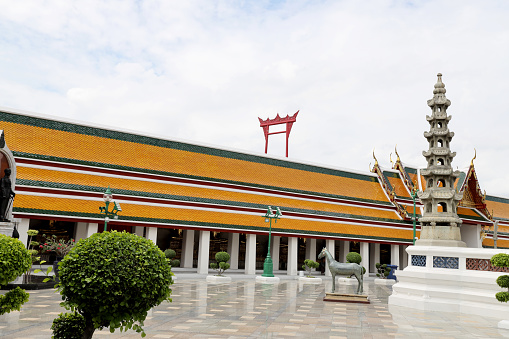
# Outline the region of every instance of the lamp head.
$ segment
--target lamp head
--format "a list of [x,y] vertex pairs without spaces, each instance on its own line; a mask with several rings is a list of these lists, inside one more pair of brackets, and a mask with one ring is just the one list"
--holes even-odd
[[106,202],[110,202],[114,199],[113,198],[109,185],[103,196],[103,200]]

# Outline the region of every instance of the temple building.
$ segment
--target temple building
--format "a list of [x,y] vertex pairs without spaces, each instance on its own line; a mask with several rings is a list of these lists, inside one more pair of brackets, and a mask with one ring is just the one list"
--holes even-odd
[[283,215],[272,227],[272,255],[275,271],[283,271],[295,276],[304,259],[315,259],[321,249],[326,246],[338,261],[345,261],[347,252],[358,251],[363,258],[363,266],[373,273],[377,262],[406,266],[408,260],[405,248],[413,243],[413,192],[420,191],[416,200],[417,236],[421,242],[421,228],[447,224],[467,247],[494,247],[494,222],[498,221],[497,247],[509,249],[509,199],[483,194],[472,162],[466,172],[453,172],[450,162],[454,156],[449,145],[453,135],[446,126],[450,119],[445,112],[450,103],[445,97],[445,88],[439,76],[432,100],[428,104],[432,109],[430,131],[425,133],[430,147],[424,154],[429,164],[425,170],[404,165],[399,156],[391,168],[383,168],[377,161],[370,172],[359,171],[294,161],[288,159],[168,139],[10,109],[0,108],[0,129],[4,131],[5,141],[15,159],[15,197],[12,215],[17,222],[21,240],[27,243],[27,229],[38,229],[41,234],[55,234],[61,237],[81,239],[104,230],[104,215],[100,214],[99,207],[104,206],[103,195],[108,186],[122,209],[117,218],[109,220],[106,229],[131,232],[151,239],[163,250],[170,248],[175,250],[182,267],[205,273],[216,252],[225,250],[231,254],[231,269],[244,269],[247,275],[262,269],[267,250],[269,225],[263,218],[269,206],[279,207]]

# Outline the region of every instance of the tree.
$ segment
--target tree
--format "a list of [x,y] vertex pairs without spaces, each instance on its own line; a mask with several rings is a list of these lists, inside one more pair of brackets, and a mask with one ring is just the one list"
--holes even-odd
[[[29,252],[20,240],[0,234],[0,286],[6,285],[31,268],[32,260]],[[29,298],[29,294],[19,287],[16,288],[8,292],[4,295],[0,295],[0,315],[14,311],[19,311],[21,307]]]
[[[496,282],[500,287],[508,289],[508,291],[498,292],[495,296],[498,301],[503,302],[508,302],[509,300],[509,275],[502,275],[497,278]],[[491,260],[492,265],[499,267],[509,267],[509,254],[500,253],[493,256]]]
[[226,252],[217,252],[215,256],[217,263],[210,263],[210,267],[213,269],[218,271],[218,276],[222,276],[223,272],[230,268],[230,264],[226,262],[230,260],[230,255]]
[[[350,263],[355,263],[360,265],[362,258],[360,254],[356,252],[349,252],[346,257],[347,262]],[[366,270],[362,265],[363,271],[362,275],[363,274],[365,274]]]
[[[86,239],[81,239],[59,264],[60,283],[58,288],[64,300],[63,304],[66,308],[74,310],[84,317],[85,327],[82,338],[87,339],[91,338],[95,330],[109,327],[111,333],[118,328],[122,331],[133,329],[145,336],[142,326],[149,310],[166,300],[170,301],[172,278],[171,268],[163,252],[151,241],[129,233],[109,232],[97,233]],[[65,334],[65,324],[77,325],[74,321],[61,322],[59,329]]]
[[310,259],[306,259],[304,262],[304,266],[303,264],[302,269],[307,271],[307,277],[311,277],[312,278],[314,276],[311,276],[311,269],[315,269],[319,268],[320,264]]
[[387,264],[384,264],[376,263],[375,266],[377,270],[376,276],[382,279],[386,279],[390,274],[391,270],[392,269],[387,267]]

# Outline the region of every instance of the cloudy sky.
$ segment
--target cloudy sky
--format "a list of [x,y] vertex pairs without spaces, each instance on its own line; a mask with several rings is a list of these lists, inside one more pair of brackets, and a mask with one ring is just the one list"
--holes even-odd
[[[142,1],[58,1],[0,0],[0,106],[154,134],[171,139],[179,139],[260,153],[264,152],[264,136],[257,119],[300,112],[290,136],[290,159],[368,172],[373,147],[382,166],[390,167],[389,156],[396,145],[403,161],[409,165],[425,167],[422,151],[428,148],[422,133],[430,128],[424,117],[431,112],[425,101],[431,98],[437,72],[442,72],[451,106],[447,112],[454,117],[448,126],[456,133],[450,148],[457,153],[453,167],[467,168],[477,148],[476,167],[481,186],[488,194],[509,197],[509,140],[507,136],[509,99],[509,1],[325,1],[254,1]],[[269,155],[284,156],[284,134],[270,137]]]

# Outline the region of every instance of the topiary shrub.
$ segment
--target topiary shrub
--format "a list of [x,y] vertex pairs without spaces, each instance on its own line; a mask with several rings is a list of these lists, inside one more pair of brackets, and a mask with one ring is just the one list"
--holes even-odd
[[349,252],[346,257],[347,262],[352,263],[360,264],[362,260],[362,258],[360,254],[356,252]]
[[215,256],[217,263],[210,263],[210,267],[215,270],[218,271],[218,276],[222,276],[223,272],[230,268],[230,264],[226,262],[230,260],[230,255],[226,252],[217,252]]
[[52,339],[81,339],[85,330],[85,318],[80,314],[76,312],[72,313],[60,313],[58,318],[54,319],[51,328],[53,330],[53,334]]
[[376,263],[375,266],[377,270],[376,276],[382,279],[386,279],[389,275],[391,271],[391,268],[389,268],[388,269],[387,264],[384,264]]
[[145,336],[142,326],[148,310],[166,300],[170,301],[172,278],[171,268],[163,252],[151,241],[133,234],[113,231],[97,233],[86,239],[81,239],[59,264],[60,283],[58,289],[63,298],[63,306],[77,310],[85,318],[85,328],[82,338],[91,338],[95,330],[108,327],[112,333],[119,327],[122,331],[133,329]]
[[[498,301],[503,302],[509,302],[509,275],[503,275],[498,277],[496,281],[499,286],[503,288],[507,288],[508,290],[507,292],[503,291],[504,292],[498,292],[495,296]],[[495,255],[491,258],[491,262],[493,266],[502,267],[509,267],[509,254],[500,253]]]
[[311,276],[311,271],[313,268],[315,269],[319,268],[320,264],[310,259],[306,259],[304,262],[304,266],[303,264],[302,269],[307,271],[307,277],[313,278],[313,276]]
[[180,265],[180,260],[176,259],[174,259],[176,255],[176,253],[175,251],[171,249],[168,249],[164,251],[164,253],[167,259],[169,259],[170,265],[173,267],[179,267]]
[[[6,285],[31,268],[32,260],[29,252],[20,240],[0,234],[0,285]],[[16,310],[19,311],[21,307],[29,298],[29,294],[22,289],[18,287],[10,291],[5,294],[0,296],[0,315]]]

